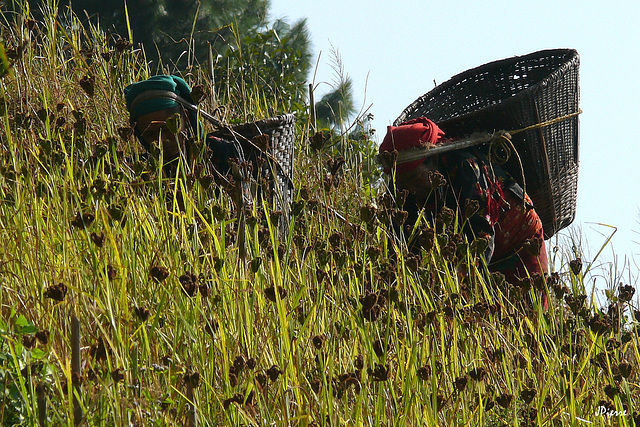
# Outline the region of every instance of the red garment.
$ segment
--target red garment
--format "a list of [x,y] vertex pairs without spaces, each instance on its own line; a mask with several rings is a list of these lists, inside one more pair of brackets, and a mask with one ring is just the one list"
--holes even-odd
[[[497,222],[494,226],[496,236],[495,241],[495,246],[490,269],[502,272],[507,280],[515,284],[521,279],[538,274],[548,275],[548,258],[544,241],[544,232],[541,221],[534,209],[530,207],[532,203],[528,195],[525,195],[525,204],[507,192],[507,200],[511,206]],[[534,248],[526,249],[526,241],[538,241],[540,247],[538,255]]]
[[[379,149],[380,153],[387,152],[400,151],[409,148],[422,147],[434,144],[440,141],[445,133],[432,121],[424,117],[420,117],[400,124],[399,126],[388,126],[387,132]],[[424,162],[424,159],[396,165],[396,170],[399,174],[413,169]],[[386,167],[385,172],[390,174],[390,169]]]

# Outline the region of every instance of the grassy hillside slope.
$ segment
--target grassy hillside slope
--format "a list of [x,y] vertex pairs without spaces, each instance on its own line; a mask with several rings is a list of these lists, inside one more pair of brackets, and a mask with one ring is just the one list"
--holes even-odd
[[[278,215],[266,206],[255,206],[246,219],[247,258],[239,257],[237,212],[229,196],[200,168],[182,163],[175,178],[168,178],[153,159],[144,159],[129,127],[122,94],[125,85],[150,76],[140,51],[73,22],[62,26],[55,17],[39,22],[5,16],[1,35],[11,68],[0,80],[0,388],[3,398],[0,415],[4,425],[33,425],[40,419],[48,425],[73,425],[74,408],[87,425],[473,425],[634,425],[640,392],[637,382],[638,339],[633,318],[637,305],[632,286],[616,286],[604,308],[598,308],[585,293],[585,265],[558,250],[552,279],[510,284],[487,272],[474,255],[476,243],[463,241],[452,220],[435,230],[424,225],[415,230],[427,245],[421,256],[410,255],[386,236],[390,220],[402,220],[403,212],[389,199],[372,193],[357,162],[345,163],[318,136],[309,143],[309,122],[303,113],[298,113],[296,192],[289,238],[276,235],[274,222]],[[278,113],[279,100],[266,100],[247,88],[247,93],[217,94],[228,110],[227,121],[244,122]],[[72,372],[72,325],[79,325],[79,373]],[[194,69],[184,75],[190,84],[212,90],[205,75]],[[543,291],[551,297],[548,311],[538,302]],[[237,82],[232,88],[252,87],[250,82]],[[213,110],[210,98],[204,98],[203,108]],[[528,294],[533,300],[531,306],[521,303]]]

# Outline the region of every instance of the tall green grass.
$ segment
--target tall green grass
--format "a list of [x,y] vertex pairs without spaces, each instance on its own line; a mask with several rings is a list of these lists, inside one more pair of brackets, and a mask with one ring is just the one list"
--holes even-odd
[[[52,12],[46,22],[32,22],[23,16],[3,15],[2,37],[12,71],[1,79],[0,188],[0,379],[3,399],[0,415],[4,425],[34,425],[42,409],[47,425],[73,425],[74,392],[81,403],[86,425],[550,425],[634,425],[638,397],[637,376],[638,344],[635,323],[637,304],[630,287],[617,288],[605,305],[596,306],[584,286],[590,281],[574,250],[560,251],[552,280],[511,285],[488,273],[451,224],[433,233],[432,247],[416,257],[388,237],[390,218],[403,216],[392,202],[362,187],[362,171],[349,165],[331,173],[337,154],[307,140],[310,126],[303,112],[299,113],[294,211],[289,238],[278,236],[269,206],[254,206],[246,221],[248,256],[238,256],[236,211],[230,197],[198,168],[182,163],[175,178],[168,178],[157,162],[143,158],[130,131],[122,95],[124,86],[153,74],[144,63],[144,53],[122,41],[116,44],[94,28],[84,28],[76,19],[61,21]],[[229,82],[230,91],[245,90],[230,97],[216,94],[238,121],[269,116],[280,101],[261,98],[255,81]],[[80,319],[82,368],[79,379],[71,372],[71,316]],[[205,74],[196,69],[186,78],[210,88]],[[543,291],[551,296],[547,311],[539,300]],[[45,404],[37,404],[39,389]],[[534,303],[521,303],[528,294]]]

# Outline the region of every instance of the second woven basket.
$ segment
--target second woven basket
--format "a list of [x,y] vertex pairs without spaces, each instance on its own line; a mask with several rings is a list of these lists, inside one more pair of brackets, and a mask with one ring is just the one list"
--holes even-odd
[[270,204],[271,211],[281,213],[278,228],[283,239],[287,236],[290,217],[290,207],[293,195],[293,166],[295,151],[295,114],[285,114],[279,116],[234,126],[231,132],[224,130],[214,133],[215,136],[228,140],[235,140],[242,149],[245,160],[251,162],[253,168],[252,179],[257,185],[256,192],[257,200],[263,199]]
[[[539,127],[513,135],[514,145],[522,162],[524,178],[516,155],[511,157],[504,166],[526,188],[542,221],[546,239],[571,223],[575,217],[577,193],[578,167],[579,57],[577,51],[570,49],[553,49],[492,62],[459,74],[425,94],[409,105],[395,121],[396,125],[404,121],[423,116],[435,121],[448,137],[457,138],[467,136],[475,132],[488,132],[516,130],[535,125]],[[543,126],[547,121],[567,117],[555,123]]]

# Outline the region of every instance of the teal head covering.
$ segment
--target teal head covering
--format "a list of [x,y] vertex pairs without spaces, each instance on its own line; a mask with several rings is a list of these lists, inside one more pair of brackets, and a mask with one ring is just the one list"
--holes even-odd
[[[194,104],[191,94],[191,89],[183,79],[177,76],[171,75],[157,75],[143,81],[130,84],[124,90],[126,104],[130,114],[130,119],[133,124],[138,117],[152,112],[176,107],[181,105],[179,101],[166,96],[148,97],[142,96],[145,92],[154,91],[159,91],[170,92],[185,100],[191,104]],[[189,111],[188,116],[191,126],[195,134],[198,127],[197,118],[197,114],[193,111]]]

